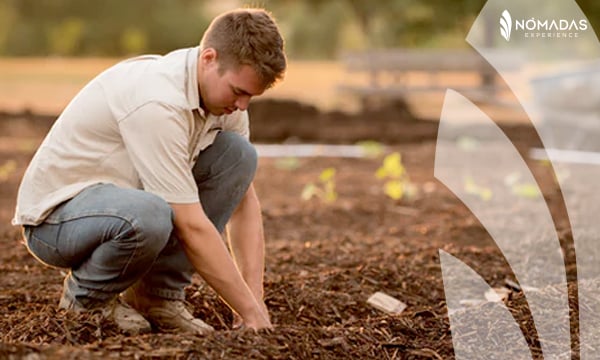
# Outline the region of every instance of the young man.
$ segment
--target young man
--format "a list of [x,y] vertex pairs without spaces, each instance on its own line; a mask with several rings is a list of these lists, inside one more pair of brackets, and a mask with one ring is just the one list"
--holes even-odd
[[[69,269],[59,306],[72,311],[100,311],[126,332],[134,334],[150,331],[150,322],[157,327],[204,333],[213,329],[184,308],[184,291],[195,269],[236,313],[234,325],[257,329],[271,326],[263,295],[264,243],[260,206],[252,184],[257,161],[255,149],[250,145],[247,109],[251,97],[261,94],[283,76],[286,66],[282,37],[272,17],[262,9],[245,9],[224,13],[212,21],[198,48],[180,49],[164,56],[142,56],[119,63],[92,80],[71,102],[60,116],[31,161],[20,186],[14,223],[22,226],[29,251],[45,264]],[[221,237],[227,223],[232,257]]]

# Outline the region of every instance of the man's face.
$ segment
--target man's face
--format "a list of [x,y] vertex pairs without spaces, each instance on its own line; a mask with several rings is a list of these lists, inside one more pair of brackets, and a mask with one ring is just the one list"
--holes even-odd
[[251,97],[260,95],[265,91],[265,87],[260,80],[254,69],[248,65],[242,65],[237,68],[231,68],[224,71],[219,71],[219,64],[217,60],[216,52],[212,49],[207,49],[202,52],[199,59],[200,64],[198,80],[200,93],[202,100],[204,110],[214,115],[230,114],[237,110],[247,110]]

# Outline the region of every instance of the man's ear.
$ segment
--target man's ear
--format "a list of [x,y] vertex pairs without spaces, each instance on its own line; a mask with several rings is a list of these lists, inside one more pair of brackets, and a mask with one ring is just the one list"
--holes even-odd
[[213,48],[207,48],[203,50],[202,51],[200,55],[200,59],[204,65],[208,65],[214,63],[216,64],[217,60],[217,51]]

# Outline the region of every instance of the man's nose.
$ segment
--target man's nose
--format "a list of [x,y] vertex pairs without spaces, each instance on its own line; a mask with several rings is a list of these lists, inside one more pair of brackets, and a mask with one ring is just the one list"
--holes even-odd
[[250,96],[244,95],[238,97],[235,103],[236,108],[242,111],[244,111],[248,108],[250,100]]

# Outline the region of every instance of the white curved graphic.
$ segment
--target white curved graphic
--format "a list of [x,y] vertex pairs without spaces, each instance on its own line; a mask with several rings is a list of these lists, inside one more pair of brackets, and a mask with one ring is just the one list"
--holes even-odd
[[504,10],[501,16],[500,21],[500,30],[501,34],[506,41],[510,41],[511,34],[512,30],[512,19],[510,13],[506,10]]
[[[436,147],[434,175],[462,201],[484,226],[504,255],[523,290],[530,308],[543,352],[549,359],[570,359],[569,311],[564,261],[552,218],[547,206],[539,191],[536,181],[518,151],[497,125],[475,105],[463,96],[452,90],[447,90],[441,116]],[[496,323],[487,317],[483,323],[453,323],[451,317],[451,328],[463,333],[463,328],[477,327],[478,331],[492,331],[481,328]],[[468,292],[462,282],[444,280],[445,293]],[[459,138],[470,138],[477,144],[476,148],[460,146]],[[508,336],[496,339],[501,346],[511,347],[514,339]],[[455,346],[468,347],[469,337],[454,339]],[[487,196],[480,196],[480,192],[473,192],[474,183],[479,189],[486,189]],[[472,121],[468,126],[461,123],[466,113]],[[527,194],[516,190],[525,187],[536,190]],[[456,359],[472,359],[475,353],[468,356]],[[549,290],[553,293],[551,297],[546,295]]]
[[[483,303],[479,305],[464,307],[465,301],[481,300],[484,294],[493,291],[479,275],[464,263],[442,250],[439,250],[440,261],[445,289],[445,294],[451,326],[454,349],[455,359],[494,359],[494,355],[498,360],[512,359],[528,360],[533,358],[518,325],[514,321],[509,311],[502,302]],[[496,320],[494,326],[490,328],[489,319]]]
[[[467,39],[474,49],[493,66],[509,87],[538,131],[558,180],[568,213],[576,253],[579,308],[579,350],[581,359],[595,359],[600,348],[600,329],[597,325],[600,312],[600,223],[600,168],[597,161],[586,161],[593,152],[600,159],[600,49],[596,35],[575,0],[528,0],[489,0],[475,21]],[[449,90],[444,104],[436,153],[435,176],[452,190],[471,210],[485,227],[505,256],[524,291],[545,359],[571,359],[569,312],[565,268],[553,223],[543,197],[533,196],[537,187],[522,158],[495,124],[473,104],[455,92]],[[478,148],[470,153],[456,145],[458,136],[477,138]],[[501,32],[493,44],[488,40],[489,19],[500,18]],[[517,178],[527,191],[514,199],[519,192],[510,192],[508,186]],[[453,127],[454,121],[474,117],[478,123],[470,127]],[[444,278],[446,295],[458,290],[459,282]],[[451,327],[453,335],[469,328],[469,324],[453,322],[451,316]],[[520,74],[514,76],[514,60],[520,57],[527,59]],[[493,339],[511,349],[514,339],[510,336]],[[457,353],[457,359],[485,358],[486,355]],[[530,86],[523,86],[523,79],[531,79]],[[490,325],[499,319],[488,318]],[[453,339],[455,345],[463,339]]]

